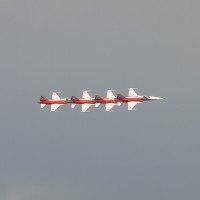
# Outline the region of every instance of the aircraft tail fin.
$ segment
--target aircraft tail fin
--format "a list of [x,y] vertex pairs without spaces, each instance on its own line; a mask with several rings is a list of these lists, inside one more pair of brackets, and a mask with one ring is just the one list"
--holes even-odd
[[75,96],[72,96],[71,99],[71,101],[79,99]]
[[95,100],[98,100],[102,99],[99,95],[95,95]]
[[44,96],[41,96],[40,99],[40,101],[43,101],[48,99]]
[[123,98],[125,97],[121,94],[117,94],[117,99]]

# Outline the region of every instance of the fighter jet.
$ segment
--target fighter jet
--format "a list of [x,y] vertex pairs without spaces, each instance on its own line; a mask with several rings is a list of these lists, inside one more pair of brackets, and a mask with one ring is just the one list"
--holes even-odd
[[59,92],[53,92],[52,95],[52,99],[48,99],[44,96],[41,96],[40,100],[38,102],[41,106],[41,108],[44,108],[46,104],[47,105],[51,105],[51,111],[56,111],[58,108],[59,107],[62,105],[67,104],[67,99],[65,98],[66,99],[61,99],[58,95],[57,93]]
[[82,106],[82,112],[89,112],[88,110],[90,107],[91,106],[95,104],[94,98],[92,98],[89,94],[87,90],[85,90],[84,89],[82,98],[77,98],[76,96],[72,96],[71,99],[72,106],[70,107],[74,108],[77,104],[81,104]]
[[100,104],[105,104],[106,106],[106,110],[104,111],[111,111],[112,108],[116,105],[120,106],[122,102],[119,102],[116,98],[111,90],[107,90],[107,94],[106,98],[103,98],[98,95],[95,95],[95,103],[96,101],[95,107],[99,107]]
[[160,100],[164,98],[152,96],[143,96],[137,95],[133,88],[129,88],[129,92],[128,96],[124,96],[121,94],[117,94],[117,100],[121,102],[127,102],[128,104],[128,110],[135,110],[133,109],[138,103],[142,103],[143,101],[156,100]]

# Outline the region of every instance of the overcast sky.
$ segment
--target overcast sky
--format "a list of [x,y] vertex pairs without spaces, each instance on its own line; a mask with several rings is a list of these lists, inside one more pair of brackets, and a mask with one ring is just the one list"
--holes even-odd
[[[166,1],[156,0],[46,0],[0,0],[0,83],[1,101],[0,128],[0,200],[120,200],[124,199],[151,200],[195,200],[200,199],[200,135],[199,120],[200,82],[199,78],[200,70],[200,11],[200,1],[194,0],[170,0]],[[41,95],[51,97],[52,91],[61,91],[61,97],[69,98],[72,94],[80,98],[83,89],[92,89],[91,96],[98,94],[105,97],[107,89],[116,89],[116,93],[128,94],[128,87],[137,87],[139,94],[164,97],[163,101],[148,102],[138,105],[135,112],[128,112],[126,104],[119,107],[114,107],[114,112],[106,113],[103,105],[97,109],[91,108],[91,113],[82,113],[79,106],[72,110],[69,105],[59,108],[59,112],[51,113],[49,107],[42,108],[36,103]]]

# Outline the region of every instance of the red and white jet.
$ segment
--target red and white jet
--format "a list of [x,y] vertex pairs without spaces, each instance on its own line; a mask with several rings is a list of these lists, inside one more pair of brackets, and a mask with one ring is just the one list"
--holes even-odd
[[61,107],[59,106],[67,104],[67,99],[65,98],[66,99],[61,99],[58,95],[57,93],[59,92],[53,92],[52,95],[52,99],[48,99],[44,96],[41,96],[40,101],[37,103],[41,104],[41,108],[44,108],[46,104],[47,105],[51,105],[51,111],[56,111],[58,107]]
[[156,100],[160,100],[164,98],[152,96],[143,96],[137,95],[133,88],[129,88],[129,92],[128,96],[124,96],[120,94],[117,94],[117,100],[121,102],[127,102],[128,104],[128,110],[133,110],[133,109],[138,103],[142,103],[143,101]]
[[94,98],[91,98],[91,97],[88,92],[89,91],[84,90],[86,91],[83,91],[83,93],[82,98],[77,98],[76,96],[72,96],[71,99],[72,106],[70,107],[74,108],[77,104],[81,104],[82,106],[82,112],[90,112],[86,110],[90,109],[88,108],[91,106],[95,104]]
[[95,103],[96,101],[95,107],[99,107],[100,104],[105,104],[106,106],[106,111],[111,111],[112,108],[116,105],[120,106],[122,102],[119,102],[114,95],[111,90],[107,90],[107,94],[106,98],[103,98],[98,95],[95,95]]

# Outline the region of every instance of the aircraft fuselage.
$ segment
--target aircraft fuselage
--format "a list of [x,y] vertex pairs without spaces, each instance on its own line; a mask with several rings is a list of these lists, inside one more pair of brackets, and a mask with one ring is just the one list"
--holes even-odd
[[130,101],[137,102],[143,102],[144,100],[144,98],[140,97],[133,97],[125,96],[127,97],[122,97],[118,98],[118,101],[125,102],[132,102]]
[[128,96],[124,96],[126,97],[118,97],[117,100],[123,102],[142,102],[151,100],[155,100],[164,99],[160,97],[148,96],[138,96],[134,97]]
[[40,104],[44,104],[48,105],[55,104],[64,104],[62,105],[67,104],[67,101],[65,100],[56,100],[48,99],[50,100],[45,100],[37,102]]
[[113,103],[117,104],[118,102],[118,100],[116,99],[111,99],[104,98],[100,99],[96,99],[95,102],[98,103],[105,104],[109,103]]
[[95,104],[95,101],[93,100],[82,99],[78,99],[76,100],[71,100],[70,104],[71,103],[76,104]]

